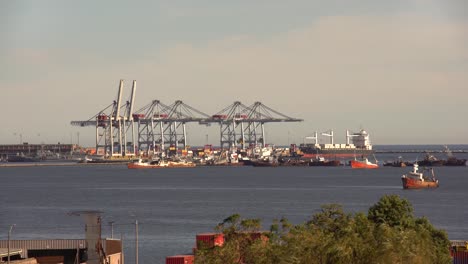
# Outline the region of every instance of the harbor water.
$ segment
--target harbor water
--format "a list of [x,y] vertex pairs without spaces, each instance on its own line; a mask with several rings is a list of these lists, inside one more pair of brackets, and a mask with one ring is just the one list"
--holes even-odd
[[[165,256],[190,253],[195,244],[196,233],[212,232],[217,224],[231,214],[238,213],[244,218],[262,218],[264,229],[268,229],[272,219],[284,217],[296,224],[306,221],[325,204],[340,203],[347,212],[365,212],[385,194],[396,194],[408,199],[413,204],[415,216],[425,216],[438,228],[445,229],[451,239],[468,239],[468,207],[465,203],[468,199],[468,167],[436,167],[435,172],[440,182],[440,188],[428,190],[402,190],[401,176],[412,168],[381,167],[375,170],[353,170],[349,166],[333,167],[206,167],[140,170],[128,170],[125,165],[77,165],[73,166],[13,167],[0,168],[1,189],[0,194],[0,239],[7,239],[8,227],[15,224],[12,234],[12,239],[84,238],[84,223],[79,217],[70,215],[70,212],[82,210],[102,210],[103,237],[111,237],[111,222],[113,222],[114,237],[123,238],[126,263],[134,263],[135,241],[135,219],[139,224],[139,263],[164,263]],[[376,155],[379,161],[395,159],[401,154],[388,153]],[[422,159],[419,153],[404,153],[406,160]],[[467,158],[467,153],[458,153],[457,158]]]

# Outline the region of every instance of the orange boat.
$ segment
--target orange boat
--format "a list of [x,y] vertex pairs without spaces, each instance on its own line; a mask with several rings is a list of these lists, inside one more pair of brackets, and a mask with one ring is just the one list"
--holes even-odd
[[[433,169],[432,168],[423,170],[423,172],[419,172],[418,169],[418,165],[416,162],[413,166],[413,171],[410,172],[402,176],[402,181],[404,190],[405,189],[411,189],[432,188],[436,188],[440,185],[439,184],[438,180],[435,178]],[[427,175],[426,171],[430,171],[432,175]]]
[[373,163],[367,160],[369,159],[365,158],[361,161],[357,160],[351,160],[350,163],[351,167],[354,168],[368,169],[372,169],[379,168],[379,167],[377,163]]
[[171,168],[190,167],[196,167],[195,163],[183,161],[177,161],[159,160],[148,162],[143,162],[140,158],[138,161],[126,164],[129,169],[135,169],[156,168]]

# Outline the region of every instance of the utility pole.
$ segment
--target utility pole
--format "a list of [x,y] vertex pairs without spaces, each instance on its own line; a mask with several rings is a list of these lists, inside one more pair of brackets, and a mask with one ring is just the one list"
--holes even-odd
[[16,224],[14,224],[10,226],[8,234],[8,241],[7,248],[8,246],[7,252],[8,250],[7,255],[8,255],[7,258],[7,263],[10,264],[10,244],[11,234],[12,230],[15,225]]
[[139,220],[135,219],[135,239],[136,237],[135,242],[135,264],[138,264],[138,221]]

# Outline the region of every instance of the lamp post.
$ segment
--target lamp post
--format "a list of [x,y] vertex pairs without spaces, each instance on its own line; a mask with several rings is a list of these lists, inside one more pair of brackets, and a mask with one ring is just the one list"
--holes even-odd
[[8,234],[7,254],[7,263],[10,264],[10,242],[11,234],[12,230],[15,225],[16,224],[14,224],[10,226]]

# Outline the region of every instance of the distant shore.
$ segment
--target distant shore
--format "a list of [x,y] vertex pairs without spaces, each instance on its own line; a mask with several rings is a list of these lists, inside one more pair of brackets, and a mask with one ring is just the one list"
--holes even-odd
[[123,162],[119,163],[115,162],[111,163],[89,163],[69,162],[4,162],[0,163],[0,168],[3,167],[36,167],[57,166],[81,166],[100,165],[125,165],[129,162]]

